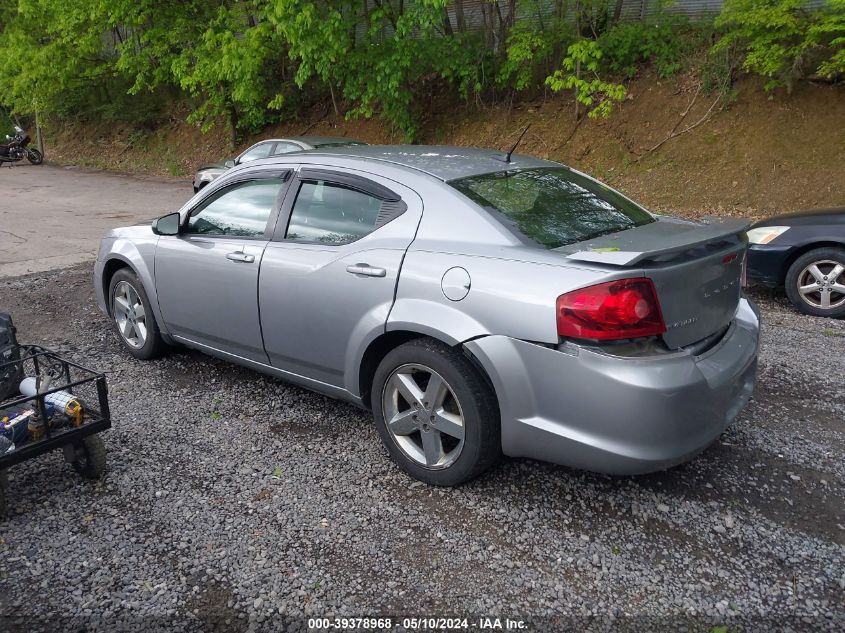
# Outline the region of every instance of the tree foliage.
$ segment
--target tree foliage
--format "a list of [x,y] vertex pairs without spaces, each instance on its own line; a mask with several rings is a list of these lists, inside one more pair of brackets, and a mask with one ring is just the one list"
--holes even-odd
[[804,0],[727,0],[723,10],[715,24],[725,32],[713,48],[717,54],[736,46],[744,53],[743,68],[767,78],[766,89],[785,86],[790,90],[797,80],[815,73],[830,78],[845,72],[845,0],[828,0],[822,9],[814,11],[808,9]]
[[569,46],[567,54],[562,63],[562,68],[546,79],[546,83],[554,90],[574,89],[576,100],[587,108],[589,118],[608,117],[614,104],[623,101],[627,92],[623,85],[604,81],[598,74],[600,62],[603,54],[597,41],[583,39]]
[[[620,81],[635,74],[643,63],[653,63],[662,77],[678,71],[684,65],[686,27],[658,13],[643,21],[623,21],[621,0],[485,0],[478,6],[482,16],[470,25],[460,0],[120,0],[6,0],[0,4],[0,103],[18,113],[29,113],[37,109],[68,117],[139,122],[154,117],[157,105],[173,97],[187,99],[193,108],[189,119],[206,129],[222,120],[234,130],[254,131],[294,113],[301,105],[323,101],[345,116],[382,117],[409,140],[416,136],[421,116],[436,95],[451,94],[468,101],[489,101],[516,94],[535,95],[545,91],[570,91],[592,116],[607,115],[625,93]],[[829,0],[825,12],[806,12],[802,0],[728,0],[718,25],[724,30],[718,46],[745,50],[745,68],[782,83],[811,72],[834,78],[845,68],[845,0]]]

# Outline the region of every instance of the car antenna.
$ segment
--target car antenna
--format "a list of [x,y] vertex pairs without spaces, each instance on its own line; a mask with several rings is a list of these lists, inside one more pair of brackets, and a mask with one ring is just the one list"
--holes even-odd
[[523,130],[516,141],[508,152],[505,156],[494,156],[491,158],[507,163],[511,163],[511,157],[513,153],[521,141],[531,124],[529,122]]

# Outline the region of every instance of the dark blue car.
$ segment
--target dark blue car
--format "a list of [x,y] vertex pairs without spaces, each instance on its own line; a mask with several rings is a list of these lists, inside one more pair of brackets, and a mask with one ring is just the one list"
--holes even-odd
[[749,243],[747,276],[748,284],[784,288],[789,299],[802,312],[816,316],[845,317],[845,207],[825,209],[816,209],[775,216],[754,224],[748,232]]

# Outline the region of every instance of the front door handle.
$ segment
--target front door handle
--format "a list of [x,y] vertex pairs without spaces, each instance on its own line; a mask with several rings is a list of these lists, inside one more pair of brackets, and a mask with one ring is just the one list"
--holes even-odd
[[239,251],[226,254],[226,258],[232,261],[246,263],[254,263],[255,259],[254,255],[248,254]]
[[386,269],[376,267],[372,267],[365,263],[359,263],[354,265],[349,265],[346,269],[349,273],[358,275],[374,277],[386,277]]

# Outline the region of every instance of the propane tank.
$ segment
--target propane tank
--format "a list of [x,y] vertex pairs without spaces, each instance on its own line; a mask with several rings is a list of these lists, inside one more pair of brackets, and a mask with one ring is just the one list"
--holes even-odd
[[[46,404],[50,404],[58,410],[64,412],[73,422],[75,426],[80,426],[82,422],[83,409],[81,403],[76,399],[74,395],[66,391],[58,391],[44,396],[44,400]],[[21,394],[25,396],[35,396],[37,392],[36,378],[28,377],[21,382],[19,388]]]

